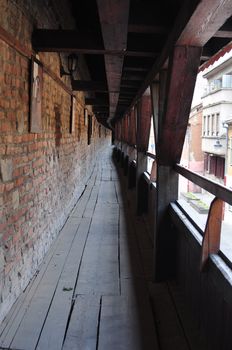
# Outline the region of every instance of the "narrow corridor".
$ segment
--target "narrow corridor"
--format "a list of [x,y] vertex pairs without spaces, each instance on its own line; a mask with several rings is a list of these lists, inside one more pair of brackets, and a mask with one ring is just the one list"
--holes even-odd
[[[124,350],[176,349],[181,350],[194,349],[190,344],[179,322],[174,305],[164,283],[151,286],[152,270],[151,272],[152,242],[142,222],[138,220],[135,228],[131,214],[125,206],[125,199],[122,195],[118,174],[111,158],[111,152],[108,152],[97,162],[85,190],[70,215],[58,237],[52,246],[36,276],[15,304],[7,317],[0,327],[0,346],[4,349],[30,350],[35,349],[73,350],[75,349]],[[195,349],[200,349],[199,343]]]

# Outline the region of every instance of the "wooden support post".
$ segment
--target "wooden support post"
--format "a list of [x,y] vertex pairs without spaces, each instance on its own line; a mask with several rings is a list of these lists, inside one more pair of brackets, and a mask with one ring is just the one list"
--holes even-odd
[[157,170],[157,186],[156,201],[155,226],[154,249],[154,276],[156,281],[161,281],[172,277],[174,273],[175,251],[175,236],[173,233],[173,229],[168,213],[168,209],[170,202],[174,202],[178,197],[178,175],[171,167],[167,166],[158,165]]
[[221,228],[222,219],[223,211],[223,201],[217,198],[213,198],[215,199],[212,201],[208,215],[202,246],[202,251],[201,262],[200,266],[202,271],[205,267],[207,261],[211,253],[212,254],[217,254],[220,248]]
[[156,281],[161,281],[173,277],[175,273],[175,257],[176,253],[174,229],[169,218],[168,211],[169,204],[178,198],[178,175],[173,169],[173,165],[180,160],[185,135],[187,127],[196,77],[200,61],[201,47],[190,47],[186,46],[182,47],[179,46],[174,49],[172,56],[169,60],[168,75],[163,70],[160,75],[158,133],[157,150],[157,189],[156,202],[155,225],[154,250],[154,277]]
[[170,60],[166,93],[167,96],[164,107],[164,116],[163,114],[159,143],[159,163],[165,165],[173,165],[179,162],[181,157],[184,140],[188,123],[194,89],[202,50],[201,47],[177,46],[174,50]]
[[144,212],[144,208],[146,208],[146,204],[142,201],[143,196],[141,194],[143,190],[141,187],[142,183],[141,179],[142,175],[147,169],[147,157],[145,153],[148,148],[150,131],[151,117],[151,95],[144,95],[139,102],[136,110],[137,114],[137,160],[136,183],[137,193],[136,198],[136,202],[137,214],[140,215]]
[[134,107],[131,111],[131,128],[132,136],[131,141],[132,139],[132,145],[135,146],[136,144],[136,132],[137,134],[136,127],[136,116],[135,109]]
[[159,84],[158,82],[154,82],[150,87],[151,91],[152,109],[153,120],[153,124],[155,140],[155,147],[157,150],[158,134],[159,116]]
[[128,134],[128,143],[131,147],[132,145],[132,117],[131,110],[128,115],[129,122],[128,125],[129,123]]

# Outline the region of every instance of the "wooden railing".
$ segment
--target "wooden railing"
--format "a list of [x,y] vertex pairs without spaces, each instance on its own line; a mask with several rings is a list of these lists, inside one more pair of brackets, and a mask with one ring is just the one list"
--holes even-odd
[[[220,248],[221,225],[223,214],[223,201],[231,205],[232,205],[232,191],[226,187],[220,184],[188,169],[184,167],[179,164],[175,164],[173,168],[175,172],[184,177],[195,184],[204,189],[215,196],[215,197],[210,206],[207,220],[205,229],[203,233],[202,252],[200,265],[202,269],[203,269],[208,258],[210,254],[218,254],[223,255],[224,260],[228,263],[228,259],[224,255],[219,252]],[[148,186],[152,183],[156,189],[155,180],[152,180],[152,174],[148,174],[147,172],[144,172],[142,178]],[[156,155],[149,152],[145,152],[145,156],[152,158],[154,161],[154,170],[156,174]],[[133,165],[136,166],[136,162],[134,161]]]
[[156,155],[147,151],[146,153],[145,151],[146,156],[151,158],[155,160],[156,159]]
[[212,180],[206,178],[178,164],[174,166],[175,171],[186,178],[190,181],[211,193],[212,194],[216,197],[231,205],[232,205],[232,191],[226,187]]

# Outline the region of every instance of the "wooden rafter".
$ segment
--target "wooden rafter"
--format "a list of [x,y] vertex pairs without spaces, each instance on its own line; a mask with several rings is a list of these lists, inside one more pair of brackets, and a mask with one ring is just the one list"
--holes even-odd
[[201,46],[205,45],[208,40],[212,37],[232,14],[232,0],[202,0],[198,5],[184,29],[181,34],[177,42],[178,45],[182,45]]
[[73,80],[72,80],[72,89],[75,91],[91,91],[102,92],[106,92],[108,91],[107,86],[104,82],[92,81]]
[[108,101],[106,99],[94,98],[85,98],[85,103],[86,105],[99,106],[108,106]]
[[[126,51],[127,45],[127,38],[129,11],[129,0],[97,0],[98,9],[100,20],[104,45],[106,50],[113,50]],[[123,56],[112,56],[105,54],[105,63],[107,79],[109,91],[119,91],[120,87],[123,64]],[[109,95],[110,107],[109,114],[110,120],[114,117],[118,102],[119,92],[115,93],[110,92]]]
[[128,28],[128,32],[134,33],[138,33],[155,34],[167,34],[170,28],[169,28],[162,26],[147,25],[143,25],[129,24]]
[[32,39],[32,43],[33,47],[36,51],[43,52],[72,52],[86,54],[117,56],[148,57],[157,57],[157,53],[153,52],[137,50],[128,50],[119,46],[104,46],[101,39],[92,33],[81,33],[77,31],[73,30],[63,30],[41,29],[36,29],[33,33]]

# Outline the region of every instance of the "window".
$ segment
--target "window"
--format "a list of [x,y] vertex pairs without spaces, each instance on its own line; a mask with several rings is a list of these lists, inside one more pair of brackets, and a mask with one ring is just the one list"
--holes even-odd
[[209,173],[210,159],[210,157],[208,153],[205,153],[204,156],[204,168],[205,172]]
[[229,161],[231,166],[232,164],[232,137],[230,137],[229,140],[228,145],[229,143],[228,147],[229,145],[228,149],[229,147]]
[[206,123],[207,123],[206,116],[204,116],[203,119],[203,135],[206,135],[207,126]]
[[217,90],[221,88],[222,86],[222,79],[216,79],[212,81],[211,80],[210,87],[210,92],[216,91]]
[[214,136],[215,130],[215,124],[214,126],[215,122],[215,116],[213,113],[211,116],[211,136]]
[[215,133],[217,137],[219,134],[219,120],[220,116],[218,112],[216,115],[215,126]]
[[223,89],[224,88],[232,88],[232,75],[230,74],[226,74],[228,75],[223,75],[222,82]]
[[207,134],[209,137],[210,133],[210,115],[208,115],[207,118]]

